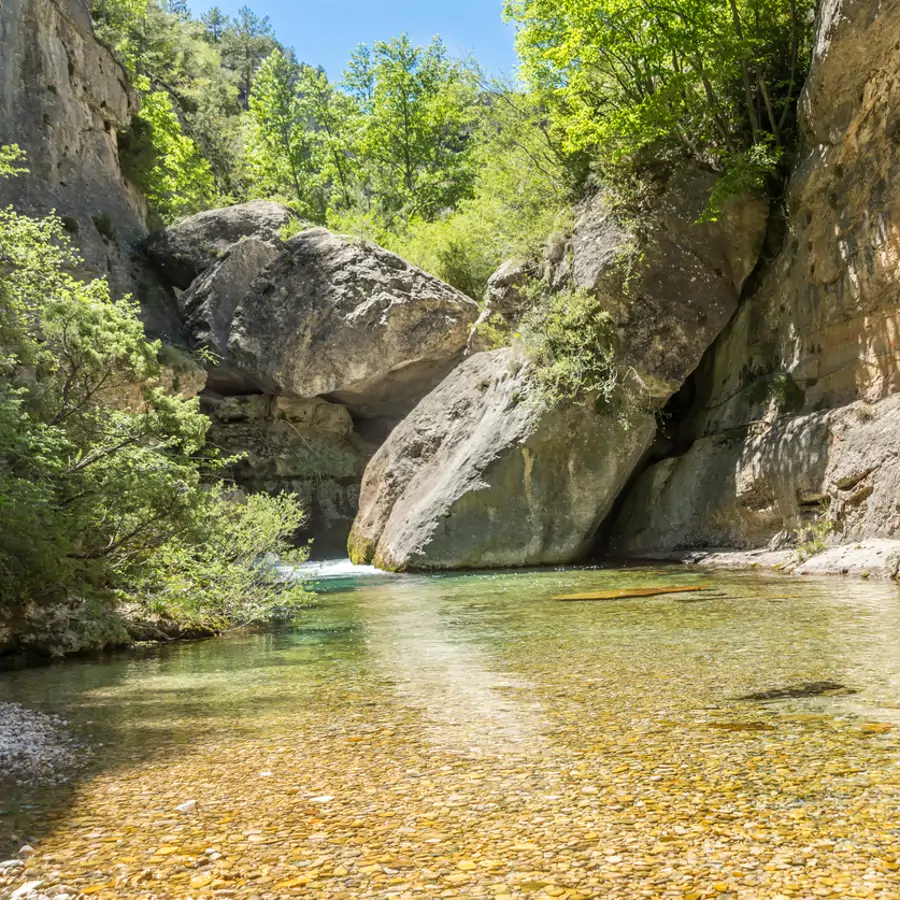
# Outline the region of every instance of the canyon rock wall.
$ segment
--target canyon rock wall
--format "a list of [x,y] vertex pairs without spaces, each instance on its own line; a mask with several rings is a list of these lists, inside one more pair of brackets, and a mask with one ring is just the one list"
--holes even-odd
[[172,298],[134,249],[145,235],[143,198],[122,178],[116,134],[128,126],[137,108],[137,98],[129,85],[125,70],[94,36],[86,0],[5,0],[0,6],[0,145],[17,144],[24,152],[28,173],[0,181],[0,206],[14,204],[19,211],[40,215],[56,210],[84,258],[82,274],[89,277],[107,276],[113,294],[141,293],[144,322],[152,335],[177,340],[179,325]]
[[821,6],[813,65],[800,102],[805,148],[789,188],[784,247],[702,364],[691,385],[693,404],[685,419],[670,426],[676,453],[650,467],[631,493],[612,530],[612,549],[619,554],[640,555],[706,547],[751,548],[789,543],[797,527],[821,517],[830,521],[835,543],[900,535],[900,463],[896,435],[896,395],[900,387],[900,2],[829,0]]

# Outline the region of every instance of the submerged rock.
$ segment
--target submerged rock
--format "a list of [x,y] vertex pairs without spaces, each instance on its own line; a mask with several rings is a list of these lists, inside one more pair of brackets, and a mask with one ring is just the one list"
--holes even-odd
[[[11,703],[0,703],[0,779],[7,778],[15,782],[26,783],[56,782],[65,781],[72,770],[84,761],[87,751],[75,741],[68,732],[66,722],[55,716],[51,716]],[[27,857],[31,848],[26,846],[23,855]],[[4,868],[16,868],[4,862]]]
[[757,692],[742,696],[736,699],[747,701],[765,701],[787,699],[794,699],[839,694],[854,694],[859,692],[842,684],[829,681],[817,681],[794,686]]
[[397,427],[369,464],[361,489],[359,513],[348,544],[352,561],[394,570],[504,567],[570,562],[578,559],[589,547],[600,524],[656,430],[653,415],[639,414],[628,425],[589,406],[570,404],[548,409],[531,399],[527,367],[512,349],[477,354],[462,364]]

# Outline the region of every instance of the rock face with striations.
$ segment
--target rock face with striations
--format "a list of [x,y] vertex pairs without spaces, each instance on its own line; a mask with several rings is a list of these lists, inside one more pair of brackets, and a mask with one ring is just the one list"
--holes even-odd
[[680,454],[653,465],[641,478],[613,529],[615,549],[622,554],[657,554],[692,548],[777,546],[789,539],[793,530],[829,510],[836,542],[900,536],[896,488],[900,475],[896,441],[896,403],[891,397],[900,391],[900,161],[900,3],[871,0],[828,0],[821,8],[812,69],[801,100],[801,118],[807,149],[790,184],[788,230],[784,247],[705,360],[691,386],[694,406],[676,435]]
[[[527,368],[511,351],[477,354],[454,371],[393,433],[368,466],[361,490],[359,512],[349,543],[352,558],[395,569],[515,566],[573,562],[589,551],[600,526],[648,448],[656,431],[654,413],[683,383],[736,309],[742,286],[755,264],[766,228],[767,204],[752,197],[736,198],[715,223],[697,224],[716,178],[692,168],[675,173],[661,189],[657,212],[645,221],[640,235],[618,223],[601,197],[584,206],[568,248],[549,264],[544,277],[554,291],[578,289],[594,292],[611,316],[619,334],[621,368],[639,388],[626,415],[601,414],[590,403],[547,410],[534,401]],[[526,265],[506,265],[491,282],[494,307],[514,327],[525,298]]]
[[616,420],[585,405],[565,405],[547,410],[529,399],[527,365],[510,349],[477,354],[462,364],[399,425],[368,465],[360,496],[360,510],[349,541],[351,559],[392,570],[480,568],[535,565],[574,561],[584,554],[624,482],[645,451],[656,429],[653,417],[645,414],[624,432]]
[[180,327],[173,298],[133,248],[145,237],[144,202],[137,191],[122,177],[116,133],[128,127],[138,102],[128,83],[127,74],[109,50],[95,39],[87,0],[5,0],[0,6],[0,145],[17,144],[24,152],[28,173],[0,180],[0,206],[13,205],[21,212],[42,216],[54,211],[61,217],[69,235],[85,259],[80,274],[86,277],[107,276],[114,296],[132,292],[140,297],[142,318],[151,336],[177,341]]
[[310,399],[256,395],[224,397],[208,392],[202,404],[211,420],[210,439],[213,444],[243,454],[230,473],[235,482],[249,492],[262,491],[275,494],[288,490],[303,498],[309,516],[300,537],[314,539],[313,551],[320,558],[344,555],[349,530],[357,510],[359,485],[365,465],[375,449],[360,437],[346,408],[315,398]]

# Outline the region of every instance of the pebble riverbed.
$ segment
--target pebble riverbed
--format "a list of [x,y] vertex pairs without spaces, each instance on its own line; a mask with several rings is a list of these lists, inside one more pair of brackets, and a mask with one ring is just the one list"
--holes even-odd
[[[900,608],[896,587],[715,576],[713,596],[552,606],[551,592],[593,586],[598,574],[411,581],[325,597],[309,625],[280,636],[250,636],[177,648],[100,665],[84,663],[0,677],[21,702],[45,697],[50,681],[70,684],[47,707],[69,710],[81,736],[93,734],[104,743],[85,772],[66,785],[20,786],[9,800],[0,827],[35,848],[13,869],[0,869],[0,895],[117,898],[485,898],[659,898],[663,900],[900,897]],[[670,572],[634,575],[645,582]]]

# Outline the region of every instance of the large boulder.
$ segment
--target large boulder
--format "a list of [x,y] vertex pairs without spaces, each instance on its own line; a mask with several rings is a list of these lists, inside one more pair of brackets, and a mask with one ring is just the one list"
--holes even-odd
[[541,280],[551,291],[584,290],[597,295],[614,320],[622,340],[622,358],[634,365],[660,400],[675,391],[735,313],[745,283],[755,267],[765,239],[769,207],[763,197],[745,192],[727,199],[714,217],[705,215],[718,175],[700,166],[684,164],[654,183],[641,211],[624,215],[609,193],[602,189],[577,207],[575,227],[569,239],[547,247],[543,261],[509,260],[489,279],[485,308],[479,321],[515,330],[534,302],[534,281]]
[[280,247],[282,228],[298,217],[288,206],[270,201],[253,201],[247,203],[201,212],[151,236],[146,245],[147,254],[164,277],[178,289],[187,290],[195,279],[221,259],[239,241],[250,238],[273,247]]
[[284,251],[255,279],[233,313],[226,358],[249,377],[273,393],[301,396],[327,396],[365,417],[400,418],[451,370],[462,356],[470,327],[479,313],[476,304],[467,296],[375,245],[337,236],[321,227],[302,232],[289,241]]
[[532,398],[527,365],[512,348],[477,354],[464,362],[396,428],[367,467],[360,495],[360,511],[349,540],[351,559],[393,570],[480,568],[566,563],[577,560],[586,552],[625,482],[651,441],[656,428],[653,416],[637,412],[628,421],[595,410],[592,405],[567,404],[548,409]]
[[[598,413],[590,403],[547,408],[534,400],[528,365],[511,350],[475,355],[451,374],[393,433],[368,466],[361,490],[360,509],[349,543],[352,558],[393,569],[489,567],[573,562],[586,553],[613,504],[644,456],[655,433],[655,412],[680,388],[735,311],[744,283],[754,267],[766,232],[768,205],[754,196],[733,197],[714,222],[701,221],[716,176],[694,167],[676,171],[658,189],[658,203],[637,227],[613,213],[607,198],[600,195],[582,207],[573,235],[561,252],[548,252],[542,280],[546,290],[557,293],[583,291],[593,294],[610,316],[618,335],[618,362],[627,414]],[[535,302],[527,283],[535,270],[526,263],[510,263],[491,280],[492,305],[511,328],[517,325],[526,305]]]
[[621,358],[635,369],[652,397],[661,404],[677,391],[736,311],[744,284],[756,265],[765,238],[769,209],[766,200],[748,193],[728,199],[713,222],[703,218],[717,175],[695,166],[683,166],[661,184],[643,216],[630,221],[614,211],[608,197],[601,193],[583,206],[567,252],[551,272],[550,281],[557,286],[568,284],[599,296],[621,335]]

